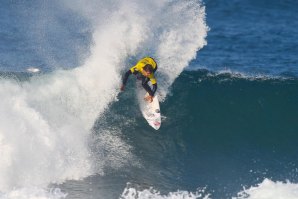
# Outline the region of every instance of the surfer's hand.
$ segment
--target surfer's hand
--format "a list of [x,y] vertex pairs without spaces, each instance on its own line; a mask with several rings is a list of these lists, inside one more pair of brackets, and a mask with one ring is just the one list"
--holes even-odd
[[148,95],[148,96],[144,98],[146,102],[147,101],[151,103],[153,100],[153,96]]
[[120,90],[123,91],[125,90],[125,85],[121,85],[121,86]]

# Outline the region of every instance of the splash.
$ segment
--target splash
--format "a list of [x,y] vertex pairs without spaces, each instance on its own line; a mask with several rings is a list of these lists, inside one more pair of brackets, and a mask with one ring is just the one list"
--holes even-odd
[[162,194],[158,191],[152,188],[141,190],[136,189],[136,188],[131,187],[129,188],[125,188],[125,189],[122,194],[121,193],[120,199],[146,199],[150,198],[159,199],[210,199],[209,194],[206,194],[204,189],[196,191],[196,192],[181,191],[179,190],[175,192],[169,192],[168,194],[164,195]]
[[59,199],[66,198],[67,194],[63,193],[60,189],[56,188],[54,188],[46,190],[34,187],[30,187],[32,188],[24,188],[17,190],[13,190],[10,192],[5,194],[1,194],[0,192],[0,198],[3,199],[45,199]]
[[[81,66],[68,70],[57,70],[47,74],[42,74],[33,77],[28,81],[23,82],[5,79],[0,79],[0,94],[2,102],[0,108],[0,190],[4,192],[31,186],[42,187],[47,187],[49,183],[62,183],[67,180],[78,180],[98,172],[104,173],[102,164],[94,168],[94,160],[88,144],[88,138],[94,123],[117,97],[121,80],[121,73],[130,67],[127,61],[130,57],[141,57],[147,55],[155,57],[159,65],[160,93],[165,97],[171,83],[195,56],[197,51],[206,44],[205,38],[208,29],[205,24],[205,13],[200,1],[175,2],[169,1],[91,1],[83,5],[81,1],[66,1],[60,2],[54,1],[53,6],[63,6],[67,9],[71,9],[78,15],[89,20],[92,25],[93,41],[90,45],[90,55]],[[130,147],[115,134],[115,139],[99,139],[97,149],[102,150],[108,146],[111,152],[108,158],[119,157],[123,154],[130,160]],[[117,151],[117,146],[125,146],[122,151]],[[95,161],[109,162],[103,158]],[[121,167],[113,162],[110,166]],[[105,126],[100,131],[105,132]],[[114,144],[110,141],[117,140]],[[52,19],[60,19],[56,17]]]
[[[128,62],[130,63],[117,68],[121,71],[126,70],[130,67],[135,64],[137,60],[145,56],[150,56],[156,59],[159,68],[157,72],[157,76],[159,88],[158,91],[163,100],[169,91],[169,87],[177,77],[189,63],[193,59],[195,59],[197,53],[201,48],[207,44],[206,39],[207,33],[209,29],[206,24],[205,19],[205,8],[200,1],[173,1],[163,0],[161,1],[113,1],[112,3],[108,1],[103,1],[97,2],[97,5],[105,8],[100,15],[89,6],[83,8],[79,6],[78,0],[67,4],[77,11],[78,11],[89,18],[93,23],[100,24],[109,24],[108,27],[112,25],[107,21],[106,16],[111,10],[116,11],[113,21],[113,27],[105,32],[109,35],[106,37],[112,37],[116,40],[112,44],[126,41],[125,45],[119,46],[120,51],[125,58],[135,57],[135,60]],[[127,37],[123,38],[119,37],[121,34],[120,28],[122,28],[123,33],[127,33]],[[99,30],[103,30],[102,25],[99,25]],[[103,46],[110,49],[110,44]],[[87,13],[93,13],[91,16]],[[114,50],[109,52],[113,54]]]
[[266,178],[263,182],[258,185],[245,190],[239,193],[238,192],[238,197],[234,197],[231,199],[273,199],[271,198],[278,199],[294,199],[298,198],[298,184],[296,184],[289,182],[274,182]]

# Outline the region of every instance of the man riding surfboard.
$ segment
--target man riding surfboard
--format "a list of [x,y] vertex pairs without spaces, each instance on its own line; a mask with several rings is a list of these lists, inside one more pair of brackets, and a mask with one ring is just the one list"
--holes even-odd
[[[147,101],[152,103],[153,99],[155,93],[157,89],[157,82],[155,77],[154,74],[157,69],[157,64],[153,58],[149,57],[146,57],[138,61],[136,65],[132,67],[124,74],[121,89],[121,91],[124,91],[128,78],[131,74],[134,74],[137,78],[137,79],[142,81],[142,85],[144,89],[148,92],[149,95],[144,99]],[[150,81],[152,85],[152,89],[148,84],[149,80]]]

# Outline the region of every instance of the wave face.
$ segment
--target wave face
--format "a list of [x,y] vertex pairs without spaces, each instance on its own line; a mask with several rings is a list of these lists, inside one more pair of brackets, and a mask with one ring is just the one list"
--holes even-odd
[[183,163],[187,171],[183,176],[185,180],[197,184],[206,183],[224,192],[218,195],[225,195],[227,199],[231,193],[237,193],[243,186],[250,186],[258,183],[265,178],[280,180],[290,180],[297,183],[297,146],[296,142],[298,125],[296,121],[298,114],[298,109],[296,104],[298,87],[298,79],[291,79],[264,77],[249,77],[240,74],[224,73],[215,74],[207,71],[190,71],[182,74],[173,86],[173,95],[166,103],[167,112],[169,125],[164,125],[168,134],[173,134],[173,128],[186,150],[183,156]]
[[[2,73],[0,81],[0,93],[1,97],[0,114],[0,192],[9,198],[16,193],[24,194],[37,187],[37,191],[46,187],[53,183],[62,183],[68,180],[79,180],[94,174],[104,175],[105,168],[118,169],[134,160],[134,155],[130,152],[131,146],[121,139],[121,128],[111,129],[104,125],[95,130],[102,133],[94,138],[97,142],[90,141],[93,135],[92,130],[95,121],[103,114],[105,109],[117,98],[122,73],[135,63],[142,56],[149,55],[156,58],[159,64],[160,93],[165,97],[172,82],[195,56],[197,51],[206,44],[205,38],[207,33],[204,8],[199,1],[149,1],[91,1],[87,3],[80,1],[60,1],[42,2],[34,1],[6,2],[1,9],[15,11],[17,17],[11,19],[19,22],[15,27],[5,20],[5,27],[17,30],[11,38],[9,32],[1,31],[5,37],[4,41],[17,50],[11,54],[5,51],[8,60],[13,59],[25,51],[30,53],[22,67],[16,67],[12,74]],[[68,57],[68,47],[73,50],[69,52],[73,57],[83,52],[84,62],[76,60],[70,62],[80,65],[72,68],[57,60]],[[14,72],[25,71],[30,65],[39,70],[43,71],[36,75],[14,74]],[[34,67],[42,59],[46,67]],[[86,53],[86,43],[91,46]],[[48,195],[46,190],[41,195]],[[12,42],[15,37],[17,41]]]
[[[120,95],[118,101],[112,104],[102,117],[96,122],[95,131],[101,134],[99,129],[103,126],[115,131],[121,130],[121,137],[131,146],[130,151],[136,158],[131,162],[131,166],[120,170],[108,169],[106,176],[111,187],[117,181],[130,182],[131,184],[125,188],[122,194],[123,198],[150,198],[177,198],[189,195],[189,198],[257,198],[262,195],[266,199],[283,194],[282,198],[288,194],[291,199],[297,197],[297,161],[297,133],[298,125],[296,121],[298,114],[296,102],[298,98],[298,78],[287,78],[264,76],[256,77],[238,73],[224,72],[216,73],[205,70],[197,71],[184,71],[176,80],[171,88],[171,93],[161,105],[161,110],[163,117],[162,125],[158,133],[147,125],[138,108],[138,100],[132,97],[135,93],[134,87],[131,83],[127,92]],[[103,187],[105,180],[89,179],[85,182],[95,182]],[[115,191],[113,197],[118,197],[120,193]],[[194,192],[177,192],[177,190],[186,190]],[[268,193],[267,190],[272,188],[276,190]]]

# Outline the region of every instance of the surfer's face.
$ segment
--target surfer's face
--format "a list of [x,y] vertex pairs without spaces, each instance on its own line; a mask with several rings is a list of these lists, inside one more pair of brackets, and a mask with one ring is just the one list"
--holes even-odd
[[149,77],[151,73],[150,71],[143,70],[143,72],[142,70],[143,74],[145,77]]

